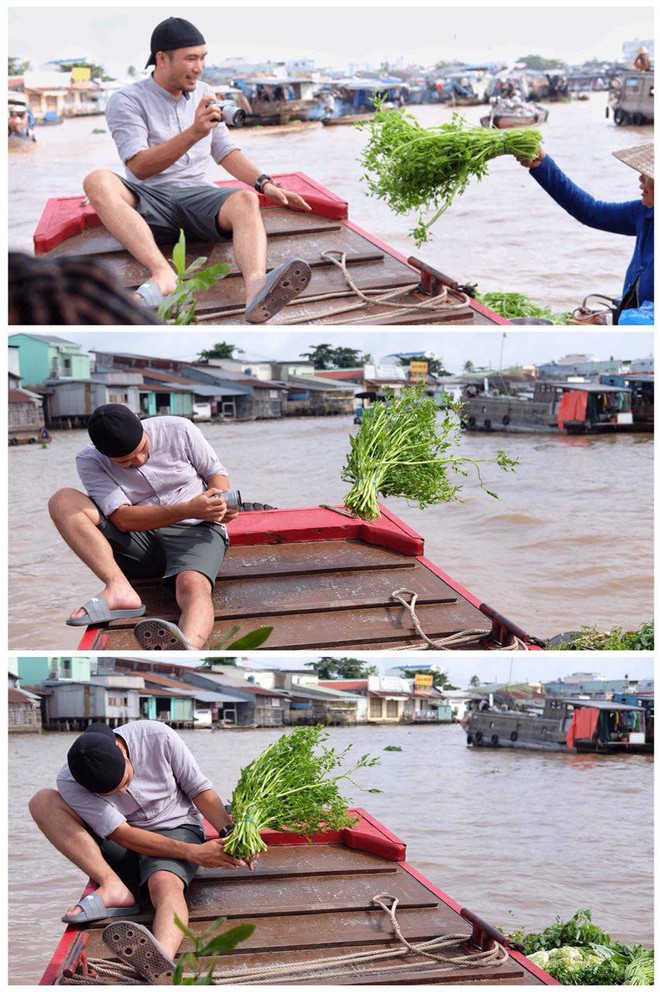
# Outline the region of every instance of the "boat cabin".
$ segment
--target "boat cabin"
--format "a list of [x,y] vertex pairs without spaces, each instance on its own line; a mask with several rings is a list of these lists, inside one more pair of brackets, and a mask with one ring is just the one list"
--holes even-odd
[[238,78],[235,82],[238,89],[242,92],[249,102],[250,110],[247,115],[246,125],[272,125],[285,124],[295,120],[306,120],[309,111],[315,106],[314,92],[317,84],[308,78],[282,78],[271,76]]
[[610,81],[608,97],[608,105],[605,112],[607,118],[612,113],[615,124],[636,126],[654,124],[654,73],[634,70],[614,74]]

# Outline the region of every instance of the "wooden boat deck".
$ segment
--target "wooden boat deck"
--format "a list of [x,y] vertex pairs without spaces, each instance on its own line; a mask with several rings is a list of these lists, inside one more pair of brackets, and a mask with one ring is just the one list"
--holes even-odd
[[[372,324],[509,323],[474,301],[467,302],[452,289],[452,281],[426,267],[423,272],[402,255],[377,240],[348,220],[348,204],[300,172],[276,176],[277,180],[302,194],[312,207],[312,214],[272,206],[264,197],[259,197],[268,240],[268,268],[274,267],[292,256],[305,258],[312,268],[312,280],[300,297],[269,322],[269,326],[280,324],[349,324],[361,321]],[[87,255],[104,264],[124,289],[134,289],[148,277],[147,270],[131,257],[100,224],[94,211],[80,196],[49,199],[34,236],[36,255]],[[187,245],[188,262],[202,255],[208,257],[208,264],[231,263],[229,274],[207,292],[198,296],[197,313],[201,321],[215,324],[244,324],[245,287],[233,259],[231,242]],[[397,309],[377,303],[355,309],[359,301],[340,268],[327,257],[328,251],[344,257],[348,274],[359,291],[385,293],[401,290]],[[421,305],[446,288],[451,307],[430,308]],[[220,187],[244,185],[234,181],[217,183]]]
[[[354,827],[317,836],[310,845],[297,835],[265,831],[263,835],[270,848],[260,858],[254,873],[245,868],[228,873],[218,869],[201,869],[188,891],[191,930],[201,934],[219,915],[227,918],[226,928],[245,922],[256,925],[252,936],[219,959],[218,969],[223,982],[248,985],[257,980],[255,969],[268,969],[264,984],[360,985],[365,984],[481,984],[496,985],[557,984],[516,950],[508,948],[508,957],[485,966],[470,965],[469,958],[480,950],[506,943],[506,938],[481,921],[469,924],[473,917],[405,861],[405,844],[362,809],[354,811],[360,817]],[[94,968],[114,959],[102,939],[103,922],[92,924],[82,935],[69,926],[40,984],[68,984],[64,969],[75,972],[82,950]],[[414,943],[457,934],[458,940],[444,952],[448,960],[440,964],[417,955],[359,963],[345,962],[346,956],[365,951],[390,951],[400,947],[389,916],[372,901],[383,894],[398,899],[396,918],[405,939]],[[272,967],[306,966],[320,958],[326,962],[317,972],[279,976]],[[134,920],[149,926],[153,916],[150,910]],[[185,938],[180,952],[193,949],[190,941]],[[216,833],[207,825],[209,838]]]
[[[423,539],[388,511],[370,525],[339,509],[321,507],[292,510],[259,511],[242,514],[228,525],[232,543],[214,588],[215,625],[208,644],[217,643],[234,624],[240,628],[240,638],[265,625],[274,628],[263,648],[273,650],[345,649],[364,650],[413,646],[422,643],[408,611],[391,597],[393,592],[404,589],[418,594],[416,613],[423,630],[433,640],[471,629],[484,632],[458,648],[487,649],[511,643],[513,635],[530,643],[530,636],[497,615],[423,556]],[[88,629],[80,645],[80,650],[135,650],[134,619]],[[179,612],[174,598],[164,591],[159,578],[134,582],[147,608],[147,615],[176,622]]]

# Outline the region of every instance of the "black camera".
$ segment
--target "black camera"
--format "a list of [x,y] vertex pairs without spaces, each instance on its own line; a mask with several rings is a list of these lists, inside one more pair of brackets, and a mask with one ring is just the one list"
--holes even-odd
[[244,125],[246,120],[246,112],[240,108],[232,101],[226,101],[210,100],[207,105],[219,108],[221,116],[215,119],[219,122],[224,122],[227,126],[240,127]]

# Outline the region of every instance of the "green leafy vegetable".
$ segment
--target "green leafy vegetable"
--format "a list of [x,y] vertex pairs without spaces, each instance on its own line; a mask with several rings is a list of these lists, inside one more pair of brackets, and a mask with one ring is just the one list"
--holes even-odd
[[532,302],[525,294],[501,291],[477,294],[476,299],[485,306],[508,319],[524,317],[531,317],[551,320],[553,324],[565,324],[571,313],[566,312],[554,314],[550,307],[542,307]]
[[186,244],[184,232],[180,229],[180,237],[172,252],[172,264],[177,274],[177,284],[174,291],[162,300],[158,308],[158,315],[161,320],[167,320],[177,325],[186,325],[198,322],[195,315],[196,305],[196,293],[207,291],[230,271],[231,267],[230,263],[221,263],[202,268],[207,261],[207,257],[200,257],[186,267]]
[[488,162],[497,156],[510,154],[522,160],[534,159],[541,141],[541,133],[532,129],[499,130],[471,125],[457,114],[453,114],[451,121],[435,127],[423,128],[409,112],[401,110],[387,110],[379,105],[373,120],[355,125],[368,132],[369,140],[362,157],[366,180],[371,194],[385,201],[396,214],[404,214],[416,209],[435,213],[427,220],[420,214],[417,225],[411,233],[418,247],[429,239],[429,229],[451,204],[455,197],[464,193],[471,179],[481,180],[488,173]]
[[572,633],[564,636],[551,644],[553,650],[654,650],[654,621],[643,624],[638,630],[624,632],[621,627],[615,627],[608,631],[601,631],[594,627],[584,626],[580,633]]
[[225,843],[226,853],[248,860],[267,848],[259,833],[265,828],[288,829],[307,837],[324,829],[339,829],[356,821],[349,813],[347,800],[339,793],[338,782],[345,781],[355,785],[351,776],[356,770],[373,766],[379,761],[366,755],[360,757],[351,771],[332,775],[340,766],[351,749],[351,744],[339,753],[323,743],[329,739],[321,725],[309,727],[297,727],[291,733],[283,735],[243,770],[231,800],[233,829]]
[[[185,925],[175,913],[174,920],[175,924],[192,943],[194,949],[179,956],[172,978],[172,985],[214,985],[214,973],[217,957],[232,950],[253,933],[256,925],[247,923],[240,924],[220,934],[215,933],[220,927],[227,922],[227,918],[223,917],[216,920],[207,928],[199,934]],[[184,970],[193,973],[184,977]]]
[[[460,500],[461,485],[449,480],[448,471],[466,476],[465,464],[472,464],[482,489],[496,499],[496,494],[484,487],[477,459],[452,454],[451,449],[459,446],[462,439],[458,404],[450,404],[439,422],[439,412],[432,398],[424,396],[424,386],[413,388],[405,388],[397,399],[392,392],[386,395],[386,402],[377,404],[364,411],[358,432],[349,438],[350,448],[341,478],[354,484],[344,500],[345,507],[360,518],[371,521],[380,515],[378,496],[398,496],[417,503],[422,508],[430,504]],[[513,470],[517,462],[499,451],[493,461],[504,470]]]

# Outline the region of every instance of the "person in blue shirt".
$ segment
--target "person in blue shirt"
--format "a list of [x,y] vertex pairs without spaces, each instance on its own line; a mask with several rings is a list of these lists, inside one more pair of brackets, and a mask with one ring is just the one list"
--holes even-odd
[[635,248],[625,276],[620,304],[614,321],[622,310],[635,308],[654,300],[654,184],[653,142],[614,152],[614,156],[639,173],[640,199],[618,203],[598,200],[573,183],[541,146],[534,160],[521,160],[521,165],[529,169],[532,176],[561,207],[583,224],[604,231],[635,237]]

